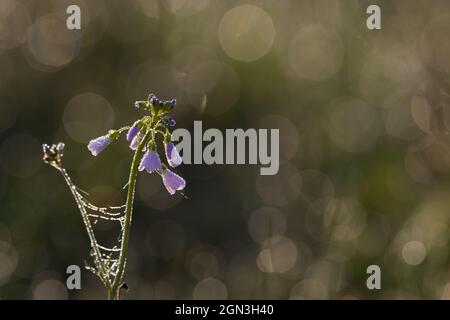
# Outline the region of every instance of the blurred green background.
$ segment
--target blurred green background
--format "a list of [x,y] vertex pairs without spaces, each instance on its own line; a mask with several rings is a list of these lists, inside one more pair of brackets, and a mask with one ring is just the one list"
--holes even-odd
[[[65,290],[66,267],[72,264],[83,265],[89,251],[88,239],[72,196],[59,173],[42,162],[41,143],[66,142],[64,164],[77,186],[89,192],[89,200],[98,205],[119,205],[125,201],[125,185],[132,155],[124,140],[115,144],[95,159],[86,148],[87,142],[114,127],[126,125],[143,115],[132,106],[152,92],[162,98],[177,98],[178,102],[174,115],[178,127],[192,129],[194,120],[203,120],[203,128],[280,128],[280,172],[274,176],[259,176],[259,166],[233,165],[181,165],[177,171],[188,181],[187,197],[169,196],[156,175],[140,174],[138,180],[129,256],[125,278],[130,288],[127,299],[306,299],[387,299],[450,298],[449,224],[450,216],[450,151],[448,129],[450,125],[450,1],[442,0],[357,1],[299,0],[220,1],[216,0],[82,0],[1,0],[0,5],[0,299],[81,299],[106,298],[100,281],[86,270],[82,274],[82,291]],[[366,28],[366,7],[371,4],[381,5],[383,29],[371,31]],[[370,291],[366,287],[366,268],[373,263],[381,267],[383,289]],[[77,3],[81,8],[82,30],[66,30],[66,7]],[[109,225],[98,225],[99,235],[118,235]]]

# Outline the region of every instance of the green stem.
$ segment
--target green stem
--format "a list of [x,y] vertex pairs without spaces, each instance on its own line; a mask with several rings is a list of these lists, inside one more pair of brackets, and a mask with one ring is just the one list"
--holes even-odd
[[118,270],[111,287],[108,291],[108,299],[114,300],[115,299],[119,299],[119,287],[122,281],[125,268],[128,251],[128,245],[131,226],[135,187],[139,164],[143,148],[147,142],[147,141],[152,131],[150,128],[145,135],[138,146],[134,154],[130,171],[127,195],[124,224],[122,236]]

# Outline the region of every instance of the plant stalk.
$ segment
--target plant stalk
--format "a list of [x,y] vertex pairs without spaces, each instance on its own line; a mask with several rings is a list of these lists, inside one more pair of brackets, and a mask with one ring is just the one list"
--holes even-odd
[[143,148],[147,142],[152,131],[151,127],[146,133],[136,149],[134,154],[130,171],[127,195],[124,224],[123,228],[121,245],[118,270],[111,287],[108,291],[108,300],[119,300],[119,292],[125,268],[127,258],[129,238],[131,226],[135,187],[139,164],[141,157]]

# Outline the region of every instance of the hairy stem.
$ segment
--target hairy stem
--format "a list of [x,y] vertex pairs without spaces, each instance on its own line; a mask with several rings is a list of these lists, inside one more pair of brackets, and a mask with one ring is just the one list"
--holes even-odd
[[125,268],[128,251],[128,246],[132,217],[132,212],[134,200],[135,187],[139,164],[143,148],[147,142],[152,131],[150,128],[139,144],[134,154],[131,166],[129,178],[125,215],[119,260],[118,270],[112,285],[108,290],[108,299],[114,300],[115,299],[119,299],[119,292]]

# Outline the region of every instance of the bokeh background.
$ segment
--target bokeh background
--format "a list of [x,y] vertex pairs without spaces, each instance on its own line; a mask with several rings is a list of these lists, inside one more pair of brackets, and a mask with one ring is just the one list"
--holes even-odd
[[[143,115],[132,106],[152,92],[163,98],[177,98],[178,104],[174,113],[178,127],[192,129],[194,120],[203,120],[203,128],[279,128],[281,168],[276,176],[259,176],[259,166],[235,165],[184,165],[176,170],[188,180],[187,197],[167,195],[157,175],[139,175],[126,278],[130,288],[127,299],[307,299],[450,299],[449,227],[450,223],[450,150],[448,130],[450,125],[450,2],[446,0],[397,0],[393,1],[267,0],[243,1],[195,0],[1,0],[0,5],[0,299],[83,299],[106,298],[99,280],[88,271],[82,272],[82,291],[65,290],[66,267],[72,264],[83,265],[89,251],[88,239],[76,206],[59,172],[42,162],[41,143],[66,142],[65,166],[77,185],[88,192],[90,201],[99,205],[118,205],[125,201],[125,185],[132,155],[124,141],[115,144],[97,158],[90,156],[85,143],[111,128],[126,125]],[[79,4],[82,15],[82,31],[70,31],[65,28],[67,5]],[[369,291],[366,287],[366,267],[374,263],[382,267],[382,290]],[[366,28],[366,7],[378,3],[382,10],[382,30],[370,31]],[[99,234],[118,234],[108,225],[98,225]]]

